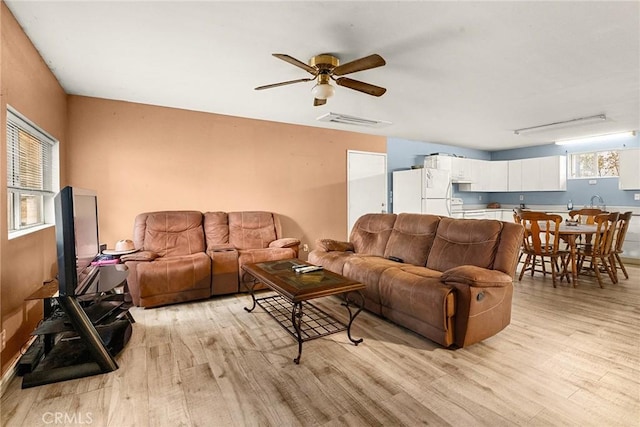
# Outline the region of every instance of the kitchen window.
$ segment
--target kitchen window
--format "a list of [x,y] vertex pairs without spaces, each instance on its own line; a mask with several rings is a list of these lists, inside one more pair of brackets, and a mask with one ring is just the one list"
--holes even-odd
[[619,151],[612,150],[610,151],[602,151],[570,154],[568,159],[569,161],[569,178],[573,179],[586,178],[619,177]]
[[36,228],[54,223],[53,198],[59,186],[58,173],[58,144],[56,140],[16,111],[8,106],[7,111],[7,193],[8,225],[9,237],[16,237]]

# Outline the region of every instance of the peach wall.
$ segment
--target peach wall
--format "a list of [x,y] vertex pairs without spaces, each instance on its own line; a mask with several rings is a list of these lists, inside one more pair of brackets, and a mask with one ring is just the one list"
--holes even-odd
[[4,3],[0,3],[0,89],[2,94],[0,100],[0,198],[2,205],[0,212],[0,320],[2,329],[6,329],[7,347],[0,355],[0,362],[3,374],[19,354],[19,350],[28,340],[32,331],[42,316],[41,302],[24,303],[24,299],[55,274],[56,252],[54,226],[16,239],[8,240],[6,201],[6,107],[8,103],[61,142],[61,166],[64,167],[64,145],[67,117],[66,95],[53,75]]
[[386,137],[301,126],[78,96],[69,96],[69,141],[67,178],[70,185],[97,190],[98,194],[101,241],[112,247],[117,240],[132,237],[133,218],[140,212],[170,209],[189,209],[205,211],[267,210],[282,215],[284,236],[297,237],[312,248],[317,237],[346,238],[347,209],[346,182],[346,162],[347,150],[386,152]]

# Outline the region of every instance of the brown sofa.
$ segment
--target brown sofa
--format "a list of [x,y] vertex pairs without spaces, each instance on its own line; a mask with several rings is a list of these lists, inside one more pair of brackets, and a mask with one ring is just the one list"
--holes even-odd
[[151,307],[205,298],[215,295],[235,293],[243,290],[240,266],[244,263],[293,258],[298,256],[299,239],[281,238],[281,227],[279,217],[271,212],[229,212],[163,211],[138,214],[134,223],[134,245],[138,252],[120,257],[129,269],[128,286],[134,304],[144,307]]
[[523,231],[521,225],[493,220],[455,219],[431,215],[409,214],[367,214],[358,219],[352,230],[349,243],[327,239],[318,240],[316,249],[309,254],[310,262],[365,284],[365,308],[377,314],[447,347],[452,346],[463,347],[493,336],[510,323],[513,282]]

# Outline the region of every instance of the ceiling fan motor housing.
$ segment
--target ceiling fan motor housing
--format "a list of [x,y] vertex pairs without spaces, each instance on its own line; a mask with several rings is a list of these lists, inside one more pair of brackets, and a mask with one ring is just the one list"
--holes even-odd
[[312,57],[310,60],[309,63],[310,66],[315,67],[321,71],[326,70],[331,70],[339,65],[339,59],[333,55],[327,54],[323,54]]

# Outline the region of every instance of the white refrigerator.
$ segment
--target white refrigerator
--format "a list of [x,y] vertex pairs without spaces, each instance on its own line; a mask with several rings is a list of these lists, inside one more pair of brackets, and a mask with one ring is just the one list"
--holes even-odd
[[393,172],[392,178],[393,198],[393,213],[418,213],[451,216],[451,205],[452,189],[450,175],[450,171],[446,170],[427,168],[413,169]]

